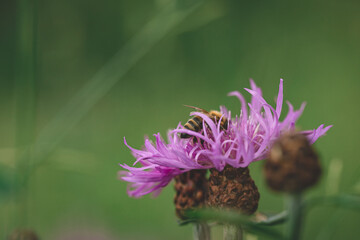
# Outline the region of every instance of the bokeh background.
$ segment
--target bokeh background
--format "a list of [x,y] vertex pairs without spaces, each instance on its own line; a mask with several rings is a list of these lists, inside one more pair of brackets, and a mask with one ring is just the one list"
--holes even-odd
[[[163,0],[111,1],[2,0],[0,4],[0,163],[0,239],[4,238],[17,225],[33,229],[44,239],[95,239],[99,240],[128,239],[191,239],[191,226],[179,227],[174,214],[172,186],[167,187],[158,198],[130,199],[126,193],[126,183],[117,180],[118,163],[131,164],[134,160],[122,141],[125,135],[130,145],[140,148],[144,137],[158,132],[165,134],[167,130],[188,119],[189,110],[183,104],[195,105],[207,109],[217,109],[219,105],[225,105],[236,114],[241,106],[236,99],[227,97],[228,92],[239,89],[249,100],[249,95],[242,89],[249,86],[249,78],[253,78],[262,89],[265,97],[273,105],[280,78],[284,78],[284,97],[298,108],[304,100],[308,104],[297,126],[301,129],[312,129],[323,123],[335,126],[315,144],[322,158],[324,173],[321,183],[307,193],[307,197],[330,194],[360,192],[359,130],[360,50],[360,5],[358,1],[313,0],[309,1]],[[358,239],[360,213],[324,206],[311,211],[306,216],[303,239]],[[283,197],[268,190],[263,182],[261,161],[251,165],[251,173],[261,192],[260,211],[282,211],[284,203]]]

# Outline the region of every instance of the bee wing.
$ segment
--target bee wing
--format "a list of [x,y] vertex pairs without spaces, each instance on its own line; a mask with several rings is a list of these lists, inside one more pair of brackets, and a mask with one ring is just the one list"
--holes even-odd
[[186,107],[192,108],[201,112],[205,113],[209,113],[209,112],[201,108],[193,106],[187,105],[183,105]]

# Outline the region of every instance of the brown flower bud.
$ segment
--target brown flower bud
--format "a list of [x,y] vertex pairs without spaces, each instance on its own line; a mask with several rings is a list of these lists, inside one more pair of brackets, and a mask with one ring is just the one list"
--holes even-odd
[[39,240],[38,236],[36,235],[34,231],[26,229],[22,229],[20,230],[15,230],[8,238],[8,240]]
[[314,185],[318,180],[321,175],[321,169],[318,157],[305,135],[297,133],[288,133],[280,137],[274,144],[270,151],[268,159],[265,162],[264,173],[267,184],[272,190],[292,193],[300,192]]
[[174,202],[176,211],[176,215],[181,219],[185,220],[186,218],[184,214],[186,210],[204,207],[207,188],[206,170],[191,170],[175,177],[175,186],[176,194],[174,198]]
[[221,172],[215,169],[210,169],[211,172],[209,180],[209,189],[207,201],[207,206],[223,209],[234,209],[238,210],[241,214],[251,215],[257,210],[259,201],[260,195],[256,186],[249,173],[249,168],[235,168],[228,165]]

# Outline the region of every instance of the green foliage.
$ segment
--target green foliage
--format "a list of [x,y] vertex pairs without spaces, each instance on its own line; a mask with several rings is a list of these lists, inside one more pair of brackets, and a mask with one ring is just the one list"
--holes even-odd
[[11,183],[11,178],[9,172],[10,172],[7,168],[5,172],[5,169],[1,169],[0,167],[0,203],[2,200],[6,200],[10,195],[13,188],[11,187],[13,187]]

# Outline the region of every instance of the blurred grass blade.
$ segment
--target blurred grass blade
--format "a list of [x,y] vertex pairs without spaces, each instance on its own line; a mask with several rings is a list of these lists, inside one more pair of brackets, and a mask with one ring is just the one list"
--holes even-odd
[[14,213],[9,218],[8,223],[14,227],[22,227],[27,225],[28,217],[28,189],[32,151],[32,146],[34,142],[35,135],[36,103],[36,73],[37,65],[36,61],[37,55],[37,0],[19,0],[16,2],[17,16],[17,31],[16,54],[15,89],[16,115],[16,145],[15,162],[16,172],[11,190],[14,198],[13,199],[17,205]]
[[326,189],[325,187],[326,192],[326,196],[327,194],[328,196],[337,194],[339,190],[339,185],[340,183],[343,166],[343,161],[339,159],[332,159],[330,162],[328,169],[329,169],[327,174]]
[[241,225],[246,231],[260,235],[264,235],[276,239],[284,239],[284,237],[278,232],[269,228],[259,223],[253,221],[253,217],[246,216],[232,212],[226,211],[221,211],[206,209],[207,210],[189,211],[186,215],[194,221],[213,221],[220,222],[226,224],[237,225]]
[[196,9],[200,5],[201,1],[196,1],[186,8],[178,8],[175,1],[171,4],[169,4],[149,22],[106,64],[100,69],[88,83],[83,86],[81,90],[75,95],[40,133],[34,147],[34,159],[38,162],[47,157],[69,132],[103,96],[107,94],[112,87],[156,44],[172,29]]
[[322,206],[327,205],[334,206],[351,209],[360,210],[360,196],[352,195],[338,195],[338,196],[318,197],[312,198],[304,201],[305,207],[310,208],[321,205]]

